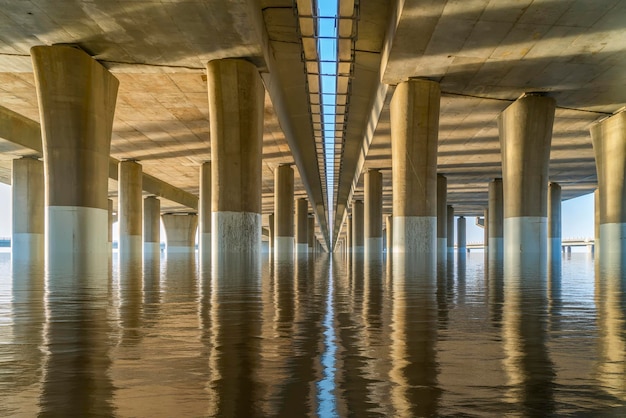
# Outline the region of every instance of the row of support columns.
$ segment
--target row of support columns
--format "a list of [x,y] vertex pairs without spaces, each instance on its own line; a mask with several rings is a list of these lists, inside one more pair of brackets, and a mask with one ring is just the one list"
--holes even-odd
[[[534,266],[544,270],[547,260],[544,256],[556,257],[561,252],[561,190],[558,184],[548,182],[550,150],[556,103],[553,98],[540,94],[527,94],[517,100],[501,113],[498,119],[501,146],[503,179],[493,179],[489,186],[489,204],[485,211],[485,249],[491,259],[505,259],[508,267],[514,270]],[[410,80],[398,85],[391,101],[393,215],[388,221],[388,253],[411,253],[436,254],[441,261],[453,247],[453,229],[454,209],[446,204],[446,178],[436,173],[437,164],[436,160],[440,93],[438,83],[426,80]],[[598,170],[599,194],[598,199],[599,241],[595,248],[603,247],[623,261],[625,248],[626,230],[626,112],[621,112],[592,127],[591,132]],[[366,228],[382,220],[382,216],[373,209],[374,219],[367,215],[362,219],[359,200],[352,203],[352,217],[348,229],[348,251],[356,253],[361,252],[360,229],[364,223]],[[465,251],[465,218],[459,216],[457,230],[459,251]],[[376,192],[371,189],[371,175],[368,171],[365,175],[365,212],[370,208],[369,199]]]
[[[13,257],[42,257],[45,251],[49,267],[77,271],[102,271],[111,245],[112,204],[107,197],[111,133],[119,81],[101,65],[80,49],[69,45],[35,46],[31,50],[40,111],[44,154],[44,161],[27,158],[14,161],[13,175],[14,195]],[[207,63],[207,76],[212,162],[203,163],[200,172],[199,214],[163,214],[162,219],[166,232],[169,251],[187,251],[194,246],[196,229],[199,222],[199,242],[202,253],[212,253],[214,259],[233,253],[238,258],[260,254],[261,245],[261,166],[264,99],[265,91],[257,68],[245,60],[221,59]],[[137,161],[122,161],[118,166],[120,254],[134,255],[160,251],[160,202],[154,195],[142,200],[142,168]],[[278,252],[289,246],[293,249],[293,170],[287,165],[276,170],[287,193],[277,190],[277,196],[292,196],[277,203],[275,222],[270,228],[276,237],[271,247]],[[296,249],[307,252],[320,246],[313,233],[314,218],[308,216],[307,201],[302,198],[297,205]]]
[[[45,209],[48,222],[46,250],[50,268],[98,266],[109,248],[107,191],[110,142],[118,82],[107,70],[81,50],[67,45],[35,47],[31,49],[42,127],[46,189]],[[250,62],[234,59],[210,61],[206,66],[213,163],[202,167],[201,182],[210,182],[211,219],[208,223],[208,198],[202,193],[200,205],[201,245],[216,254],[256,255],[260,252],[261,230],[261,165],[264,89],[257,70]],[[450,247],[449,224],[443,222],[445,178],[436,178],[440,91],[438,83],[426,80],[411,79],[398,85],[391,101],[393,216],[390,222],[392,252],[429,254],[433,260]],[[498,120],[502,157],[502,230],[488,219],[488,248],[503,253],[509,265],[521,265],[524,257],[547,254],[548,237],[557,238],[558,231],[548,230],[548,167],[555,106],[554,98],[530,93],[519,99],[501,113]],[[624,183],[626,114],[621,112],[592,127],[591,132],[598,170],[599,192],[599,238],[601,247],[623,259],[626,216]],[[366,173],[366,208],[360,200],[353,203],[350,246],[354,252],[380,253],[382,248],[381,174],[376,169]],[[141,252],[141,166],[135,161],[123,161],[119,167],[120,195],[120,246],[125,253]],[[277,168],[273,250],[278,254],[294,252],[293,170],[289,165]],[[41,251],[41,225],[36,222],[17,220],[14,228],[16,245],[27,248],[24,253]],[[310,237],[303,232],[309,221],[304,204],[298,202],[296,247],[309,247]],[[198,217],[173,215],[163,218],[166,228],[191,231]],[[23,162],[25,174],[17,168],[14,175],[28,177],[34,168]],[[489,218],[499,221],[499,207],[491,208],[491,192]],[[494,198],[497,202],[498,185],[494,182]]]

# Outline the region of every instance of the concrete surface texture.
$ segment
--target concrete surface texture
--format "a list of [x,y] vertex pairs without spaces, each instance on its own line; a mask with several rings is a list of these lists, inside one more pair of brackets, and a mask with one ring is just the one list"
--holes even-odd
[[[441,91],[437,145],[437,172],[446,175],[448,186],[447,201],[458,215],[477,216],[488,205],[488,182],[502,175],[497,119],[500,113],[526,92],[543,92],[556,102],[547,180],[560,183],[564,200],[593,191],[598,184],[589,129],[595,123],[619,111],[626,103],[626,3],[618,0],[580,1],[532,0],[424,1],[420,0],[340,0],[338,26],[346,38],[338,45],[339,64],[338,89],[347,93],[336,98],[338,131],[331,197],[327,199],[323,149],[316,134],[319,104],[311,101],[320,77],[314,41],[307,37],[314,24],[311,0],[189,1],[184,2],[47,0],[3,2],[0,30],[0,181],[11,182],[11,159],[41,154],[41,134],[31,128],[41,122],[30,48],[43,45],[73,44],[113,74],[119,85],[112,127],[110,155],[113,160],[138,160],[142,166],[144,195],[160,195],[163,211],[184,212],[197,209],[200,165],[209,160],[216,164],[211,135],[206,65],[210,61],[235,58],[248,62],[260,75],[266,90],[261,99],[263,122],[260,132],[263,145],[257,186],[263,199],[254,213],[260,213],[262,226],[267,227],[274,204],[274,171],[279,164],[295,163],[294,198],[306,197],[317,220],[315,234],[325,246],[344,236],[352,198],[363,200],[363,175],[369,167],[383,169],[383,215],[392,213],[391,177],[384,170],[391,168],[391,125],[389,104],[398,84],[420,77],[438,83]],[[117,208],[117,180],[113,174],[107,184],[109,197]],[[70,204],[107,210],[106,200]],[[98,171],[112,171],[100,165]],[[64,185],[66,191],[78,189]]]

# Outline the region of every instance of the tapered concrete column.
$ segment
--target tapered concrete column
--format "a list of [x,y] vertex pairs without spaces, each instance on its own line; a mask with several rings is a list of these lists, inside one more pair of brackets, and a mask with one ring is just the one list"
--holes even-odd
[[261,249],[261,182],[262,178],[261,165],[264,104],[264,88],[256,67],[247,61],[236,59],[222,59],[211,61],[207,65],[207,76],[212,164],[212,249],[215,263],[215,255],[228,254],[259,256]]
[[363,202],[360,200],[355,200],[352,204],[352,253],[364,253],[364,211]]
[[419,252],[432,253],[435,260],[437,222],[436,187],[437,152],[440,96],[439,83],[426,80],[412,79],[397,86],[390,104],[392,154],[393,214],[393,251],[411,253]]
[[12,227],[11,248],[12,260],[24,260],[43,261],[45,245],[44,235],[45,225],[45,212],[44,203],[45,199],[44,180],[44,162],[31,158],[21,158],[12,161]]
[[489,219],[488,220],[489,225],[488,229],[489,237],[489,260],[494,261],[503,259],[504,249],[504,237],[503,233],[504,229],[503,198],[503,183],[501,178],[496,178],[490,182],[488,190]]
[[346,238],[347,244],[346,242],[348,256],[349,255],[353,252],[353,237],[352,232],[353,228],[352,221],[352,216],[348,216],[346,219],[346,227],[347,229],[346,234]]
[[112,251],[113,235],[114,212],[114,210],[113,199],[108,199],[108,249],[110,253]]
[[382,217],[383,199],[382,194],[383,180],[381,171],[370,169],[365,173],[364,180],[364,198],[365,202],[364,211],[364,249],[366,254],[370,257],[374,256],[381,257],[383,252]]
[[622,111],[591,127],[591,135],[595,157],[598,181],[599,201],[600,245],[602,261],[624,261],[626,250],[626,118],[626,112]]
[[65,45],[37,46],[31,49],[42,131],[46,185],[47,229],[47,258],[50,271],[106,272],[108,268],[107,237],[108,202],[107,197],[111,132],[119,81],[101,65],[80,49]]
[[268,227],[269,231],[269,243],[270,253],[274,253],[275,228],[275,219],[274,213],[270,213],[268,217],[268,221],[269,223]]
[[447,248],[448,252],[454,252],[454,234],[455,230],[454,223],[454,209],[452,205],[447,205]]
[[211,162],[202,162],[199,175],[199,209],[198,213],[199,229],[199,252],[205,256],[211,254],[211,225],[212,221],[211,194]]
[[121,161],[118,165],[118,211],[119,233],[119,254],[140,255],[142,248],[142,169],[141,165],[134,161]]
[[558,183],[550,182],[548,190],[548,229],[549,261],[556,260],[561,258],[562,237],[561,216],[561,188]]
[[160,200],[155,196],[149,196],[144,199],[144,214],[143,223],[144,253],[148,254],[160,252],[160,223],[161,219],[160,212]]
[[447,259],[447,227],[448,223],[447,214],[447,178],[441,174],[437,174],[437,247],[438,261],[443,262]]
[[161,217],[164,226],[166,237],[166,248],[168,253],[172,253],[191,252],[195,251],[195,241],[198,222],[198,216],[195,214],[163,214]]
[[312,253],[313,251],[314,253],[315,230],[315,220],[314,215],[310,214],[308,216],[308,227],[307,231],[308,237],[308,251]]
[[298,253],[308,253],[308,204],[306,198],[299,198],[296,202],[296,225],[295,238],[296,246],[295,251]]
[[392,252],[393,250],[392,246],[393,240],[393,220],[392,215],[387,215],[386,218],[386,249],[388,257]]
[[[538,95],[526,95],[511,105],[500,114],[498,120],[502,158],[504,202],[504,240],[505,268],[529,265],[544,267],[547,247],[547,194],[549,161],[552,132],[556,104],[554,98]],[[538,263],[529,262],[534,256],[539,256]],[[532,257],[527,258],[524,253]]]
[[467,249],[466,248],[466,221],[465,217],[461,216],[457,218],[457,253],[462,254],[466,253]]
[[294,249],[294,173],[292,168],[289,164],[277,167],[275,171],[275,193],[274,197],[275,229],[274,247],[276,255],[280,257],[293,255]]

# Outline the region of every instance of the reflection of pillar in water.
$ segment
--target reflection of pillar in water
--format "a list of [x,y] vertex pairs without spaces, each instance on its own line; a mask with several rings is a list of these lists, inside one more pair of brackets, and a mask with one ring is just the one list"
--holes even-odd
[[391,342],[391,356],[392,368],[389,374],[391,385],[391,401],[395,416],[437,416],[441,391],[437,383],[438,370],[436,357],[437,319],[435,292],[436,271],[433,260],[428,257],[417,257],[408,254],[403,258],[394,253],[393,304]]
[[104,275],[69,275],[55,276],[50,272],[47,272],[46,314],[43,349],[47,354],[43,386],[39,400],[42,415],[53,414],[57,416],[91,416],[95,414],[110,416],[115,415],[112,405],[114,389],[110,374],[111,361],[109,352],[112,332],[108,309],[108,273]]
[[213,400],[207,415],[214,416],[253,416],[259,413],[257,408],[264,396],[258,381],[261,353],[261,342],[258,337],[262,329],[261,314],[263,310],[261,293],[261,272],[257,257],[240,260],[213,258],[211,295],[212,299],[211,319],[213,344],[209,355],[210,375],[207,389]]
[[9,333],[12,337],[8,341],[3,338],[2,360],[3,390],[3,403],[1,409],[6,413],[10,412],[13,416],[36,416],[40,413],[37,397],[41,389],[41,380],[44,370],[42,329],[45,322],[45,311],[44,306],[45,290],[43,256],[37,260],[20,260],[12,259],[12,271],[11,320],[9,329]]
[[142,334],[141,330],[142,328],[143,306],[142,260],[135,257],[128,258],[120,256],[119,269],[119,322],[121,329],[121,346],[137,345]]
[[624,279],[624,269],[620,264],[607,262],[602,256],[600,263],[596,263],[596,303],[598,307],[599,349],[599,362],[597,366],[597,378],[601,383],[601,387],[612,396],[622,401],[626,401],[626,350],[626,283]]
[[530,267],[529,273],[521,272],[517,274],[505,273],[505,295],[503,313],[503,342],[505,357],[503,361],[508,380],[507,400],[521,409],[520,413],[526,416],[539,414],[549,416],[554,412],[554,385],[555,373],[548,349],[547,314],[548,307],[546,283],[546,276],[536,276],[536,268]]
[[497,327],[501,327],[502,320],[504,297],[504,277],[503,258],[490,259],[487,266],[488,284],[488,298],[490,317],[492,325]]

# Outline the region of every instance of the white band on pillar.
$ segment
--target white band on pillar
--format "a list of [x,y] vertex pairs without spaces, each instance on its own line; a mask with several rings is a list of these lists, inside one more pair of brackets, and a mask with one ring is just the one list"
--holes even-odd
[[507,255],[512,253],[547,254],[547,217],[513,217],[504,219],[504,251]]
[[226,253],[235,253],[260,254],[261,248],[262,217],[260,213],[240,212],[212,212],[212,251],[217,254]]
[[411,253],[415,252],[422,253],[431,253],[435,254],[437,229],[437,218],[434,216],[430,217],[424,216],[409,216],[405,217],[397,216],[392,217],[393,225],[393,249],[394,253]]
[[[108,268],[108,210],[104,209],[72,206],[48,206],[47,211],[47,229],[48,233],[46,249],[48,264],[52,269],[61,268],[70,270],[75,266],[81,265],[85,270],[99,271],[103,268]],[[62,246],[57,243],[64,243]]]
[[12,259],[19,259],[23,260],[30,259],[39,259],[43,260],[45,247],[44,234],[28,233],[13,233],[11,241],[11,247]]
[[605,254],[612,253],[622,253],[626,251],[626,223],[606,223],[600,225],[600,243],[601,253]]
[[365,238],[364,241],[365,253],[369,255],[382,255],[383,251],[383,237],[371,237],[369,238]]

